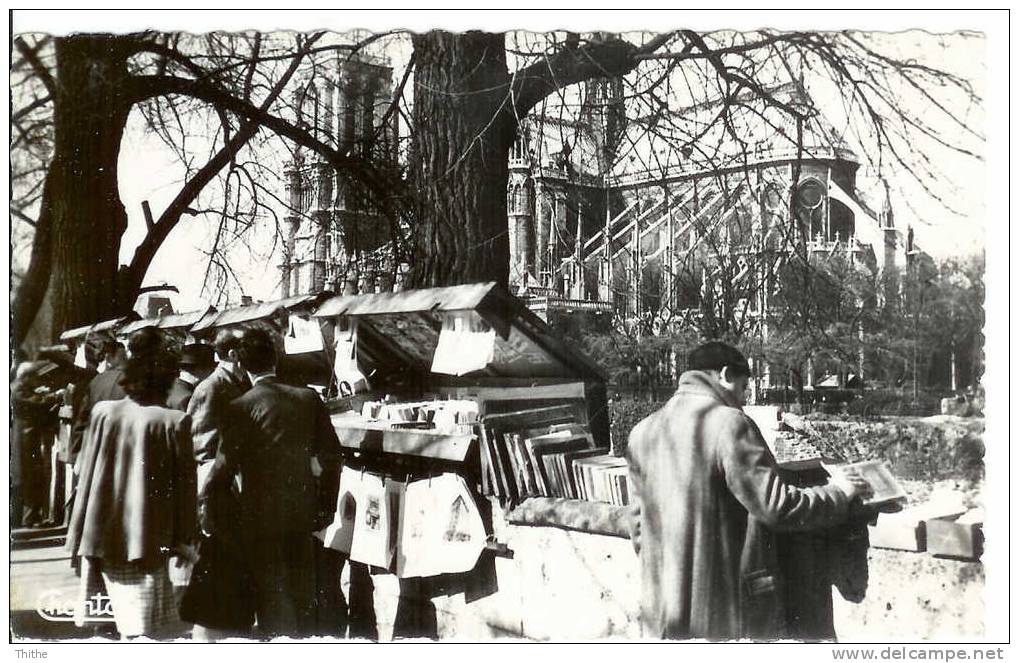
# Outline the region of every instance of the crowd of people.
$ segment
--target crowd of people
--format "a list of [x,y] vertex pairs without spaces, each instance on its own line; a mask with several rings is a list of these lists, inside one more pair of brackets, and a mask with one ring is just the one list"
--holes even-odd
[[66,545],[81,577],[75,620],[84,625],[90,598],[99,592],[108,596],[120,636],[162,638],[189,635],[198,640],[243,637],[345,635],[347,611],[339,583],[344,558],[316,543],[313,533],[332,520],[339,474],[339,446],[322,399],[310,388],[285,384],[276,378],[277,350],[274,335],[263,329],[221,331],[212,347],[196,344],[174,350],[158,329],[148,328],[132,334],[126,346],[110,340],[100,350],[101,364],[93,371],[77,371],[72,389],[39,388],[34,363],[22,364],[14,382],[17,447],[15,491],[21,524],[34,524],[43,512],[38,472],[28,471],[43,452],[40,438],[57,425],[53,405],[70,401],[74,413],[67,456],[75,477]]

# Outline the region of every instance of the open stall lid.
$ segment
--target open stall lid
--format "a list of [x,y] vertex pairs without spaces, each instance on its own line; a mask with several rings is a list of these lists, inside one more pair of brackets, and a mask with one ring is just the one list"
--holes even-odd
[[218,312],[211,310],[200,316],[190,329],[191,333],[196,333],[216,328],[225,327],[263,320],[270,318],[280,311],[286,311],[307,306],[311,306],[332,294],[325,293],[300,295],[273,301],[231,308]]
[[139,330],[152,327],[168,331],[181,330],[187,330],[207,316],[216,313],[216,309],[211,306],[205,309],[165,315],[158,318],[144,318],[127,324],[118,331],[119,336],[128,336]]
[[158,319],[146,318],[132,322],[119,329],[118,334],[120,336],[128,336],[142,329],[153,327],[157,326]]
[[314,316],[357,319],[359,348],[381,360],[388,354],[409,365],[417,372],[430,373],[443,326],[450,314],[474,312],[496,331],[492,358],[483,369],[466,374],[472,377],[564,378],[604,381],[606,376],[597,365],[555,336],[547,324],[525,306],[523,302],[493,282],[487,282],[389,293],[337,296],[323,302]]
[[94,325],[83,325],[85,326],[78,327],[64,331],[59,337],[61,341],[67,341],[79,339],[85,337],[92,327]]

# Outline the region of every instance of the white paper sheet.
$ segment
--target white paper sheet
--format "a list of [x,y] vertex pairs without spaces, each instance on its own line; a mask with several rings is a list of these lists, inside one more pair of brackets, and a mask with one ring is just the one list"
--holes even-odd
[[396,573],[401,578],[434,576],[445,573],[463,573],[473,569],[485,545],[486,536],[482,519],[471,494],[462,477],[454,474],[444,474],[431,479],[414,481],[406,485],[400,519],[400,529],[397,542]]
[[297,315],[290,315],[287,333],[284,337],[284,351],[289,355],[313,352],[321,352],[324,348],[324,342],[319,323],[314,320],[307,320]]
[[491,328],[476,314],[470,311],[458,311],[445,315],[433,359],[431,372],[459,376],[484,369],[494,359],[495,343],[495,331]]

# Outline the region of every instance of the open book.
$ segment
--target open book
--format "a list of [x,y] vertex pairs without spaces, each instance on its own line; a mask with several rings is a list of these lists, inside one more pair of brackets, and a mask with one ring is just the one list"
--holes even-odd
[[854,463],[834,464],[822,463],[823,468],[832,476],[837,472],[843,472],[849,469],[854,469],[867,481],[874,493],[863,501],[863,505],[878,505],[906,499],[907,495],[904,490],[891,473],[885,461],[873,460],[868,460]]

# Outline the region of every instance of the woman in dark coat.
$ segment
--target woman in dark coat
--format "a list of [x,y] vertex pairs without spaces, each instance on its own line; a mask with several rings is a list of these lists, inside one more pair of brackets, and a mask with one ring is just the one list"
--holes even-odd
[[118,630],[123,637],[140,636],[159,637],[183,632],[167,567],[176,551],[182,551],[193,540],[196,529],[196,480],[188,414],[163,407],[177,369],[173,358],[161,350],[132,356],[125,367],[122,382],[127,398],[99,403],[93,408],[82,451],[76,502],[68,533],[67,549],[82,560],[82,594],[75,620],[83,623],[85,603],[95,592],[100,574],[107,589]]

